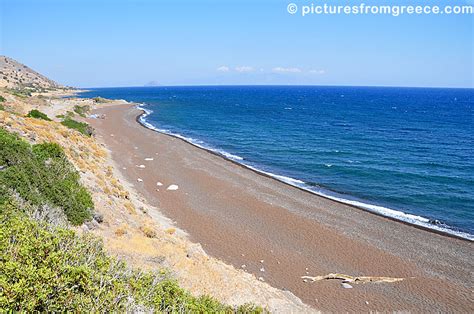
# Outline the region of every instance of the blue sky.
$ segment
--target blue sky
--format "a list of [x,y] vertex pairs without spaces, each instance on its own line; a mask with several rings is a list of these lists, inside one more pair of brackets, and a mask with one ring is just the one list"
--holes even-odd
[[[332,0],[299,1],[263,0],[222,0],[218,1],[180,0],[130,0],[126,1],[84,0],[0,0],[0,53],[12,57],[61,83],[79,87],[120,86],[141,86],[151,82],[162,85],[243,84],[289,84],[457,87],[474,87],[474,15],[372,16],[333,16],[288,14],[287,6],[291,1],[300,6],[310,4],[360,4],[359,0],[346,1]],[[382,3],[403,4],[474,4],[473,1],[405,1],[364,0],[366,4]]]

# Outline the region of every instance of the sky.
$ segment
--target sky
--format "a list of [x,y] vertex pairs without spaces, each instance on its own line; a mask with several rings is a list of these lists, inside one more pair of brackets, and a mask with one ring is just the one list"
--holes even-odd
[[[264,84],[382,86],[439,87],[474,87],[474,15],[406,15],[397,17],[384,15],[301,15],[302,5],[377,4],[445,4],[474,5],[474,0],[401,0],[397,1],[375,0],[320,0],[310,1],[288,0],[114,0],[0,0],[0,54],[12,57],[62,84],[78,87],[101,87],[163,85],[243,85]],[[289,14],[286,7],[293,1],[300,10],[295,14]]]

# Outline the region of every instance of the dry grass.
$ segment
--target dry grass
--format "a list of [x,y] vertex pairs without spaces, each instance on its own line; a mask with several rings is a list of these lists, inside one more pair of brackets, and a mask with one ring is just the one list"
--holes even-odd
[[164,231],[168,234],[173,235],[176,231],[176,229],[174,228],[168,228]]
[[115,233],[116,236],[120,237],[126,234],[127,234],[127,227],[126,225],[122,225],[116,229],[114,233]]
[[146,237],[151,238],[155,238],[157,236],[157,232],[156,232],[155,228],[149,225],[145,225],[141,227],[140,228],[140,229]]

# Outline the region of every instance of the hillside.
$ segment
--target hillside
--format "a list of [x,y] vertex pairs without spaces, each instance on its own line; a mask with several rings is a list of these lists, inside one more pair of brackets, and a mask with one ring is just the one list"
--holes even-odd
[[27,88],[33,91],[53,89],[61,89],[65,87],[44,76],[25,65],[18,62],[11,58],[4,56],[0,56],[0,87],[15,89]]

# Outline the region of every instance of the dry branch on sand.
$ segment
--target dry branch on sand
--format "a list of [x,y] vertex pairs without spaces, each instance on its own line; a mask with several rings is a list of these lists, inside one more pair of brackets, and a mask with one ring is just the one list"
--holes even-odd
[[352,276],[343,274],[335,273],[331,273],[323,276],[302,276],[301,278],[304,280],[309,280],[313,282],[315,281],[330,280],[341,280],[346,283],[356,283],[354,284],[363,283],[390,283],[402,281],[406,278],[381,277],[367,276]]

